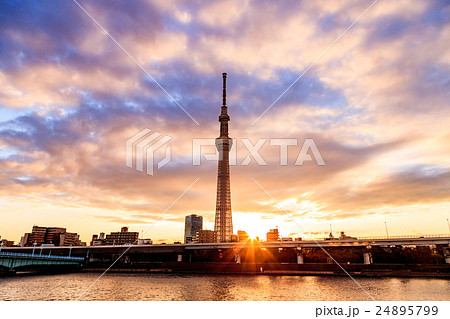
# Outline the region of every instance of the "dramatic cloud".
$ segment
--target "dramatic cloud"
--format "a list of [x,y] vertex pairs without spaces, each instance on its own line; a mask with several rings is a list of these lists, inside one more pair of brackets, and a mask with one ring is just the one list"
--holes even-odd
[[[372,2],[347,0],[338,2],[332,1],[275,2],[265,1],[214,1],[203,4],[178,1],[78,1],[122,46],[123,50],[107,35],[73,1],[60,1],[50,4],[44,1],[1,1],[0,6],[0,197],[7,223],[2,223],[0,235],[16,240],[34,224],[57,223],[80,233],[86,241],[93,232],[115,230],[125,223],[139,232],[155,221],[178,196],[199,177],[197,182],[166,214],[150,236],[178,240],[182,239],[184,215],[195,213],[204,215],[207,227],[213,228],[217,163],[203,160],[200,166],[192,166],[192,138],[215,138],[218,134],[217,118],[221,101],[221,72],[228,72],[228,97],[231,137],[237,138],[237,165],[231,168],[232,197],[235,229],[243,229],[261,238],[269,228],[278,225],[283,235],[303,233],[283,209],[314,235],[323,236],[331,223],[355,235],[378,234],[381,230],[375,225],[389,219],[398,233],[445,232],[441,225],[450,207],[450,130],[450,65],[450,7],[446,1],[378,1],[334,46],[330,46]],[[145,127],[171,136],[172,161],[151,176],[125,166],[125,141]],[[321,167],[308,160],[301,166],[294,165],[304,141],[309,138],[314,140],[327,165]],[[268,165],[259,167],[254,159],[247,165],[240,165],[249,154],[242,141],[245,137],[254,145],[261,138],[267,139],[260,151]],[[280,165],[280,146],[270,145],[270,138],[296,138],[298,144],[288,147],[288,166]],[[274,197],[282,209],[254,182],[252,178]],[[179,106],[183,107],[199,124],[195,123]],[[261,114],[276,100],[275,104],[260,118]],[[155,156],[164,157],[163,150]]]

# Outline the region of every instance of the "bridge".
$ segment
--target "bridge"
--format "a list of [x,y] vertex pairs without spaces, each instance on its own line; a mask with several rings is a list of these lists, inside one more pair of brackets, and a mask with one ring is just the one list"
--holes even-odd
[[43,271],[50,270],[74,269],[81,268],[84,264],[85,258],[81,257],[58,256],[44,255],[39,255],[23,253],[0,252],[0,269],[12,272],[24,270],[39,270]]
[[[206,273],[204,272],[263,273],[277,272],[282,273],[306,273],[323,271],[333,273],[342,272],[341,268],[335,264],[335,260],[348,271],[356,274],[415,275],[450,276],[450,235],[426,235],[422,236],[400,236],[392,237],[331,239],[291,241],[265,242],[250,240],[245,242],[135,245],[40,247],[42,256],[33,255],[34,247],[4,247],[0,255],[13,254],[17,266],[6,264],[6,260],[0,261],[9,269],[18,268],[30,261],[35,266],[49,267],[48,263],[64,263],[71,266],[82,265],[84,271],[103,271],[113,265],[111,270],[126,271],[169,271]],[[29,261],[19,260],[20,254]]]
[[[449,245],[450,243],[450,236],[446,235],[425,235],[420,237],[412,236],[392,236],[364,237],[345,239],[334,238],[332,239],[306,240],[296,241],[260,242],[254,242],[252,243],[266,249],[273,248],[291,248],[340,247],[354,247],[377,246],[383,247],[396,246],[410,246]],[[234,247],[239,249],[250,244],[246,242],[239,242],[235,243],[221,243],[199,244],[189,244],[185,245],[185,250],[210,249],[228,249]]]
[[[221,250],[253,248],[266,249],[291,248],[291,249],[302,248],[316,248],[320,247],[329,248],[343,248],[352,247],[357,248],[374,247],[415,246],[443,245],[447,247],[450,245],[450,235],[433,235],[413,236],[365,237],[342,239],[335,238],[329,239],[308,240],[294,241],[260,242],[256,241],[216,243],[164,244],[140,245],[117,245],[93,246],[64,246],[40,247],[40,251],[48,257],[49,254],[61,256],[71,255],[80,257],[85,256],[90,256],[97,254],[117,254],[126,251],[132,254],[172,253],[176,254],[204,250]],[[35,249],[32,247],[3,247],[2,252],[19,253],[30,253]]]
[[[176,256],[180,254],[184,255],[202,251],[218,251],[252,249],[267,250],[290,249],[296,250],[322,247],[325,248],[350,248],[359,249],[381,247],[428,246],[437,245],[449,247],[450,241],[450,236],[446,235],[425,235],[420,237],[414,236],[366,237],[343,239],[334,238],[330,239],[291,241],[265,242],[252,241],[242,242],[216,243],[163,244],[143,245],[119,245],[97,246],[73,246],[41,247],[42,254],[46,254],[45,258],[50,258],[49,254],[63,257],[68,255],[80,257],[86,256],[90,258],[102,256],[104,257],[113,255],[117,256],[125,252],[128,255],[147,255],[170,254]],[[2,252],[29,254],[34,251],[34,247],[3,247]]]

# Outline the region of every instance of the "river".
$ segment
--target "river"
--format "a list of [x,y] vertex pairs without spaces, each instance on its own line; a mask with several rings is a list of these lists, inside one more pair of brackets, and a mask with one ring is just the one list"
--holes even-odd
[[[107,273],[101,278],[87,291],[82,300],[172,300],[190,301],[201,300],[214,300],[218,301],[231,300],[298,300],[302,301],[311,300],[369,300],[366,290],[375,300],[450,300],[450,280],[444,279],[422,278],[356,278],[362,289],[349,277],[329,276],[302,276],[230,275],[189,275],[167,274],[137,274]],[[75,300],[99,277],[101,273],[72,273],[52,275],[23,275],[8,277],[0,277],[0,300]]]

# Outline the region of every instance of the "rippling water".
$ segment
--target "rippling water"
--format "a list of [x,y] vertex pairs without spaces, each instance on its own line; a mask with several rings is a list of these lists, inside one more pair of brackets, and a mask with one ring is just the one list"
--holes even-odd
[[[104,275],[86,294],[82,300],[226,300],[368,300],[368,295],[348,277],[288,276],[241,275],[237,276],[223,275],[187,275],[165,274],[120,274],[111,273]],[[92,283],[100,275],[96,273],[74,273],[74,274],[23,276],[0,278],[0,300],[73,300],[78,298]],[[355,278],[358,282],[375,300],[450,300],[450,280],[440,279],[406,278]]]

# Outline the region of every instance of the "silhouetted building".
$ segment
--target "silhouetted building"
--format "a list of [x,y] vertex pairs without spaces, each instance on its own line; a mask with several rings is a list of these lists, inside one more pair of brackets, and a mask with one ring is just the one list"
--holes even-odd
[[60,234],[59,238],[60,236],[59,246],[84,246],[87,244],[82,242],[81,241],[79,237],[81,237],[76,233],[67,232]]
[[61,235],[65,234],[66,232],[66,228],[56,227],[49,227],[46,229],[45,238],[45,244],[53,244],[56,246],[63,246],[64,240],[65,239],[61,240]]
[[33,226],[32,228],[32,232],[31,233],[27,233],[23,236],[25,237],[26,235],[27,239],[27,240],[24,246],[32,246],[34,245],[39,246],[45,243],[45,236],[47,229],[46,227]]
[[96,234],[93,235],[90,244],[92,246],[99,246],[104,245],[105,239],[105,233],[100,233],[100,236]]
[[28,239],[28,237],[29,233],[25,233],[24,236],[21,237],[19,244],[20,247],[24,247]]
[[220,126],[220,136],[215,140],[216,147],[219,153],[218,167],[217,190],[216,203],[215,224],[214,229],[217,233],[217,242],[230,242],[233,231],[232,219],[231,200],[230,181],[229,158],[229,152],[232,146],[232,140],[228,135],[228,124],[230,118],[227,112],[226,97],[226,78],[227,74],[223,72],[223,101],[219,118]]
[[96,243],[98,240],[98,235],[94,234],[92,237],[90,244],[90,246],[93,246],[95,241]]
[[44,245],[65,246],[82,246],[87,244],[81,242],[78,233],[70,233],[66,231],[66,228],[58,227],[47,227],[33,226],[31,233],[25,233],[21,241],[21,245],[24,246],[31,247],[35,245],[38,246]]
[[128,231],[128,227],[122,227],[120,232],[111,232],[110,234],[106,235],[106,239],[104,241],[104,245],[119,245],[136,244],[139,237],[139,233],[137,232],[130,232]]
[[12,247],[14,245],[14,241],[10,241],[5,239],[1,239],[0,242],[0,246],[5,247]]
[[270,242],[279,241],[279,233],[277,228],[275,229],[270,229],[270,231],[266,233],[266,241]]
[[203,228],[203,218],[204,217],[193,214],[191,215],[185,216],[185,229],[184,242],[187,243],[193,242],[196,237],[197,232]]
[[213,243],[217,242],[217,234],[215,231],[209,230],[198,230],[196,235],[196,239],[195,242],[200,243]]
[[138,245],[152,245],[153,243],[152,239],[148,239],[150,238],[146,239],[138,239]]
[[249,239],[249,235],[244,231],[238,230],[237,234],[238,238],[238,241],[248,241]]

